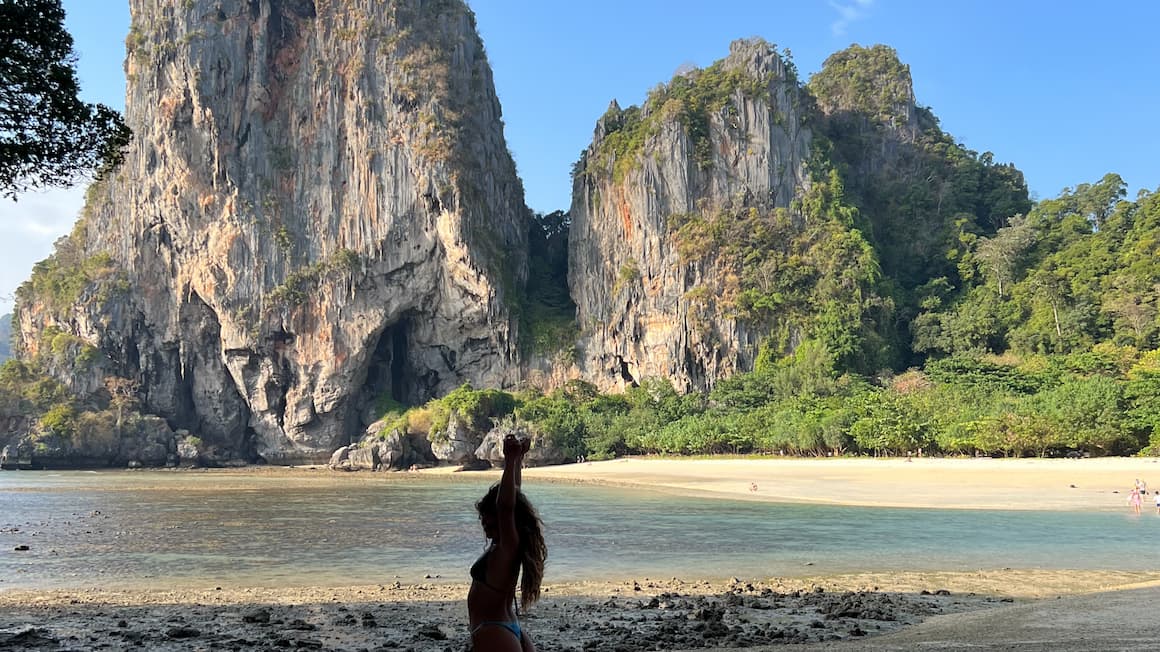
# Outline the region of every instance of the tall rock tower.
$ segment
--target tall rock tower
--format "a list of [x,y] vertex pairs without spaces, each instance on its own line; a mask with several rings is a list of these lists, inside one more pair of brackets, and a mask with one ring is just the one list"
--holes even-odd
[[102,374],[140,380],[145,408],[243,458],[283,462],[317,460],[359,433],[384,401],[420,402],[468,381],[479,386],[504,387],[516,382],[516,325],[509,308],[526,276],[527,208],[506,146],[491,74],[470,10],[459,0],[131,0],[133,23],[127,42],[127,119],[135,135],[123,166],[93,189],[82,220],[66,245],[79,260],[100,262],[80,292],[49,298],[32,283],[22,291],[18,315],[25,356],[45,345],[44,333],[67,332],[100,350],[88,371],[58,370],[77,390],[92,389]]
[[583,375],[605,389],[622,387],[648,377],[668,377],[680,390],[703,389],[736,372],[752,369],[759,340],[769,334],[737,318],[735,304],[740,285],[733,259],[694,251],[704,238],[689,228],[730,219],[729,214],[784,209],[809,186],[810,129],[805,124],[810,101],[787,64],[771,45],[759,39],[733,42],[728,57],[706,69],[681,73],[653,92],[643,106],[623,110],[614,103],[597,125],[594,139],[576,168],[571,211],[569,282],[581,329],[578,366]]

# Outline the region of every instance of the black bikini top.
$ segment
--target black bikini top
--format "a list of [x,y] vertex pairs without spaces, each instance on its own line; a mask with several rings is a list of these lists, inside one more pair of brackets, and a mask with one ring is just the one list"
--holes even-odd
[[484,552],[470,568],[470,575],[473,580],[486,584],[487,584],[486,571],[487,573],[487,562],[488,552]]
[[482,584],[497,593],[501,594],[514,593],[514,588],[506,591],[495,587],[487,581],[487,561],[491,550],[489,549],[483,553],[471,567],[469,572],[473,580]]

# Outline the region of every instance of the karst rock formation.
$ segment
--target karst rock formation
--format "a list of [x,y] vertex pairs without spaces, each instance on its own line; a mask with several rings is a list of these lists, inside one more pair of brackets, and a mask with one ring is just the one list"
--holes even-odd
[[[784,54],[760,38],[736,41],[726,58],[708,68],[680,71],[639,107],[610,106],[574,169],[572,202],[567,218],[567,292],[574,306],[574,336],[537,351],[520,341],[527,319],[530,213],[506,143],[491,71],[471,11],[461,0],[131,0],[132,26],[126,42],[126,119],[134,134],[123,163],[92,186],[76,228],[17,294],[15,354],[39,364],[81,398],[107,391],[102,406],[124,399],[166,429],[194,437],[218,459],[280,463],[317,462],[360,437],[389,404],[417,405],[467,383],[478,388],[555,387],[576,378],[613,391],[658,376],[682,391],[705,390],[732,374],[753,370],[764,344],[776,338],[781,356],[807,337],[816,293],[780,294],[777,277],[805,257],[816,259],[801,286],[826,286],[833,331],[866,322],[873,282],[846,272],[862,239],[851,224],[827,216],[840,199],[816,190],[830,164],[821,137],[834,123],[867,131],[870,151],[842,150],[849,170],[867,176],[888,168],[917,133],[909,72],[890,90],[888,120],[825,90],[815,97]],[[731,250],[722,240],[747,219],[770,228]],[[158,448],[152,459],[186,459],[173,440],[142,435],[140,446]],[[816,253],[831,236],[854,245]]]

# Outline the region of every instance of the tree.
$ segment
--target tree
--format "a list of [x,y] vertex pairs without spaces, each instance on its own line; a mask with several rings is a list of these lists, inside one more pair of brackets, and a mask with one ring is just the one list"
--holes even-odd
[[124,421],[124,409],[135,409],[139,402],[140,381],[113,376],[105,377],[105,386],[111,397],[110,404],[117,409],[116,427],[119,434]]
[[1094,184],[1079,184],[1074,193],[1080,213],[1091,222],[1095,230],[1101,229],[1117,203],[1126,197],[1126,184],[1118,174],[1110,173],[1104,176],[1101,181]]
[[1021,215],[1016,215],[1010,219],[1009,225],[999,229],[993,238],[981,238],[978,242],[975,256],[981,264],[985,275],[997,282],[999,299],[1004,298],[1004,283],[1012,282],[1021,257],[1028,247],[1033,243],[1035,235],[1031,224]]
[[26,190],[48,186],[68,185],[83,174],[94,170],[99,175],[115,167],[121,160],[131,132],[117,112],[101,104],[86,104],[79,99],[72,38],[64,28],[65,13],[59,0],[0,0],[0,193],[11,198]]

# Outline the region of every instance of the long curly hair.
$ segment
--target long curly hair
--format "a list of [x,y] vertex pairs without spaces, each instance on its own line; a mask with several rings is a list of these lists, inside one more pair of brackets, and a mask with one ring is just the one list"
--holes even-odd
[[[547,556],[547,549],[543,533],[542,523],[534,507],[523,493],[517,490],[516,494],[515,515],[516,528],[519,535],[519,545],[518,556],[522,574],[520,587],[521,591],[521,601],[524,608],[528,608],[538,600]],[[481,519],[486,516],[495,519],[497,515],[497,499],[499,491],[499,483],[491,486],[487,493],[476,503],[476,508]]]

